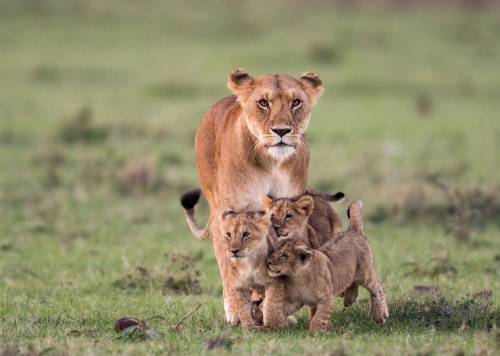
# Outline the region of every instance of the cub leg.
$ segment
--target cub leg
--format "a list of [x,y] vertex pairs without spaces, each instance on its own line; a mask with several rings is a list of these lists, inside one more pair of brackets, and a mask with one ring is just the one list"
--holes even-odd
[[372,318],[375,323],[383,323],[389,316],[387,304],[384,291],[382,286],[374,270],[372,270],[369,276],[363,285],[369,292],[372,306]]
[[284,282],[281,278],[277,278],[271,283],[266,285],[265,293],[265,297],[263,303],[263,319],[264,325],[272,328],[277,329],[285,328],[288,324],[287,320],[284,313],[284,301],[285,291]]
[[349,307],[355,302],[358,295],[358,288],[359,290],[358,283],[354,282],[343,292],[344,296],[344,305],[345,307]]
[[310,324],[316,312],[317,308],[316,304],[308,307],[308,323]]
[[331,327],[331,320],[330,320],[333,309],[334,303],[334,295],[328,295],[323,298],[316,306],[316,311],[310,323],[309,331],[314,332],[322,331],[326,331],[328,327]]
[[228,300],[235,308],[238,317],[243,327],[254,326],[258,325],[252,315],[251,291],[246,288],[241,288],[233,287],[228,291],[229,296]]

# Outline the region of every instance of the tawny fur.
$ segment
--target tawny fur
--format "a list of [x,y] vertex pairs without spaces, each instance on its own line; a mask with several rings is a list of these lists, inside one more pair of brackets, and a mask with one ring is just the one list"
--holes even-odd
[[283,311],[284,295],[284,279],[270,277],[267,271],[266,259],[269,251],[277,241],[277,236],[271,232],[270,212],[256,211],[237,213],[227,210],[222,213],[222,219],[220,224],[221,232],[226,238],[226,254],[229,261],[229,272],[226,276],[229,282],[229,286],[226,292],[227,299],[234,306],[234,310],[243,327],[253,327],[258,325],[252,313],[252,302],[251,298],[252,292],[256,292],[263,297],[261,322],[267,327],[276,328],[284,328],[287,324]]
[[281,237],[299,237],[311,247],[317,249],[335,234],[342,231],[341,223],[337,214],[326,200],[335,201],[343,199],[344,194],[340,192],[333,195],[329,195],[318,192],[312,193],[308,190],[305,194],[291,198],[286,198],[276,199],[263,194],[261,200],[263,209],[269,208],[272,214],[271,220],[278,236]]
[[372,319],[377,323],[383,323],[388,316],[388,310],[384,292],[373,266],[373,257],[371,248],[363,233],[363,224],[359,210],[362,205],[359,200],[351,204],[348,211],[350,218],[348,231],[339,233],[317,250],[308,248],[301,240],[296,238],[280,240],[268,260],[268,270],[270,275],[278,277],[286,276],[285,283],[285,293],[286,297],[284,307],[285,315],[290,315],[304,305],[310,305],[309,313],[310,331],[324,331],[332,325],[330,320],[333,309],[335,296],[345,290],[344,305],[349,306],[355,301],[358,285],[365,287],[370,293],[372,308]]
[[[210,208],[209,225],[209,235],[212,240],[223,283],[224,305],[228,322],[237,323],[233,304],[228,300],[226,292],[230,284],[229,272],[230,266],[225,250],[225,238],[220,233],[219,225],[221,213],[226,209],[240,211],[260,209],[260,197],[263,193],[278,197],[296,196],[305,192],[309,159],[309,148],[305,135],[305,131],[309,122],[311,108],[323,91],[321,79],[313,73],[307,72],[299,79],[283,74],[270,74],[252,78],[242,69],[237,69],[230,74],[228,86],[235,94],[215,103],[205,115],[198,129],[195,140],[195,150],[197,169],[202,191],[208,202]],[[208,236],[193,225],[189,225],[198,238]]]

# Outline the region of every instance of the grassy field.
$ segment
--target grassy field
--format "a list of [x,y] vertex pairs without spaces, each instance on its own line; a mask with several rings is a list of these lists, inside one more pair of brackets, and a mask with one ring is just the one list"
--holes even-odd
[[[0,9],[0,355],[103,355],[244,353],[249,354],[414,355],[483,355],[500,353],[500,100],[500,9],[447,7],[394,9],[382,6],[341,8],[320,0],[306,3],[287,1],[125,1],[3,0]],[[346,199],[334,207],[347,227],[346,208],[353,199],[363,199],[367,234],[374,251],[376,268],[384,280],[391,316],[384,325],[373,325],[366,303],[343,309],[340,300],[332,318],[333,329],[321,335],[308,334],[305,311],[300,311],[298,324],[278,333],[225,328],[220,278],[211,243],[196,240],[189,231],[178,199],[184,191],[198,187],[193,142],[201,118],[213,102],[231,93],[225,86],[229,72],[242,66],[252,75],[281,72],[298,77],[305,71],[313,71],[323,78],[325,93],[314,109],[308,131],[312,151],[308,185],[329,192],[344,191]],[[143,318],[160,314],[146,325],[160,334],[156,339],[143,339],[139,332],[122,341],[114,329],[115,320],[125,316]],[[209,211],[204,200],[197,211],[200,222],[205,222]],[[488,299],[473,296],[479,291],[492,291]],[[201,307],[175,327],[199,303]],[[423,294],[415,293],[415,286],[425,286]]]

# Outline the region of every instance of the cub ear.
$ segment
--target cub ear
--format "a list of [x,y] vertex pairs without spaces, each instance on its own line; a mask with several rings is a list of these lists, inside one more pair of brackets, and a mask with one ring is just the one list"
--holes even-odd
[[300,210],[298,211],[303,210],[306,216],[307,217],[308,217],[312,214],[314,207],[314,201],[312,197],[306,195],[306,196],[301,197],[300,199],[295,202],[295,206]]
[[264,209],[266,210],[261,210],[254,213],[254,216],[257,221],[269,227],[271,226],[271,220],[270,218],[271,214],[270,209]]
[[234,211],[230,209],[227,209],[223,211],[222,216],[221,214],[222,219],[226,219],[229,215],[235,215],[235,212]]
[[305,92],[308,98],[313,106],[324,90],[322,84],[322,80],[317,75],[312,72],[304,72],[300,79],[302,86],[302,88]]
[[237,96],[240,101],[245,102],[249,96],[253,89],[254,78],[248,75],[242,67],[231,72],[229,77],[228,84],[229,89],[233,91]]
[[261,204],[263,209],[269,209],[271,206],[273,202],[272,198],[265,194],[264,193],[261,197]]
[[296,247],[295,250],[300,260],[304,265],[308,263],[309,263],[312,258],[312,252],[307,246],[303,245],[300,245]]

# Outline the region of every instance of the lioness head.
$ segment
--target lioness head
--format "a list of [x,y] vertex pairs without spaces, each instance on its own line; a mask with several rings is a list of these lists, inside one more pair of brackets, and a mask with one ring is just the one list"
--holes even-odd
[[313,211],[314,207],[314,202],[312,197],[305,195],[298,198],[290,198],[274,199],[264,194],[261,198],[262,208],[265,209],[270,209],[271,215],[271,222],[276,232],[279,237],[287,237],[294,233],[292,232],[302,231],[307,222],[309,217]]
[[256,211],[237,213],[231,210],[227,210],[222,213],[222,220],[220,225],[221,231],[225,237],[227,242],[227,254],[231,261],[236,262],[241,261],[248,258],[252,261],[267,256],[268,249],[267,234],[271,225],[270,220],[270,213],[265,211]]
[[[307,268],[307,266],[311,260],[313,254],[311,249],[304,244],[304,242],[296,238],[291,238],[289,239],[281,239],[274,248],[267,260],[268,268],[268,274],[273,277],[282,276],[288,276],[298,274],[303,268]],[[312,275],[311,278],[315,278]]]
[[305,72],[299,80],[285,74],[271,74],[260,76],[254,79],[247,74],[244,69],[237,69],[230,73],[228,86],[236,95],[241,104],[248,128],[251,133],[257,140],[256,145],[263,147],[270,156],[278,160],[285,159],[294,154],[297,146],[303,144],[305,139],[303,135],[309,123],[311,107],[316,101],[323,91],[322,82],[318,76],[311,72]]

